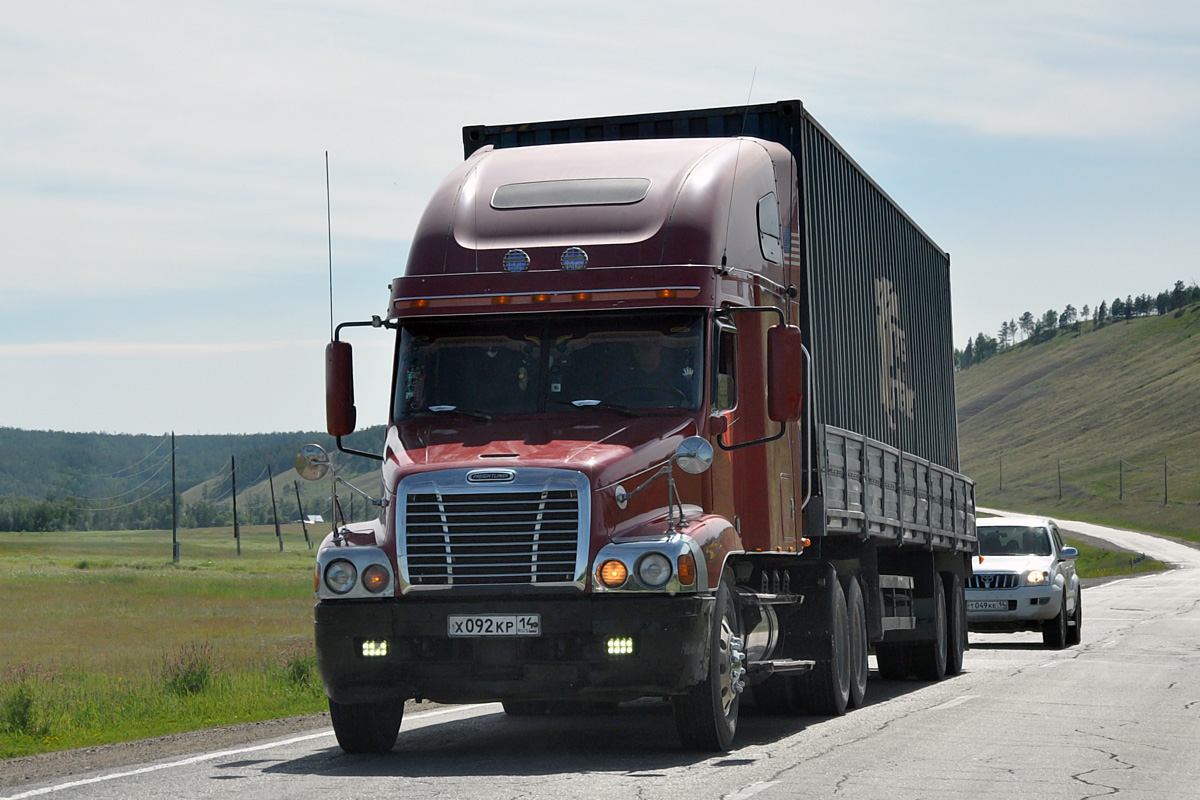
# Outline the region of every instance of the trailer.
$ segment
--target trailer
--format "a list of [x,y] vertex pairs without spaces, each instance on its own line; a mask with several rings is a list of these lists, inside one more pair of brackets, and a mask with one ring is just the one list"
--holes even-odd
[[[465,160],[440,184],[418,224],[404,274],[393,281],[385,314],[339,327],[327,350],[327,429],[345,452],[380,459],[385,493],[377,521],[336,527],[317,551],[315,632],[318,660],[338,741],[349,752],[383,752],[394,746],[406,698],[458,703],[498,699],[510,715],[540,714],[582,705],[597,708],[645,696],[670,698],[683,746],[713,752],[732,748],[742,706],[794,714],[838,715],[865,702],[871,650],[883,677],[935,680],[960,671],[967,643],[964,588],[977,547],[973,482],[959,472],[953,376],[948,256],[889,198],[795,99],[770,104],[642,115],[463,128]],[[396,336],[390,421],[378,455],[342,448],[355,423],[351,345],[341,336],[358,325],[386,329]],[[328,459],[308,453],[308,472]]]

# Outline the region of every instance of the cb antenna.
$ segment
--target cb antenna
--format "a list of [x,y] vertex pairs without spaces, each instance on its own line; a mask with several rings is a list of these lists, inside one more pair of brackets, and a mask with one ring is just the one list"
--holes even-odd
[[330,337],[332,342],[334,338],[334,319],[333,296],[332,250],[331,225],[330,185],[329,178],[329,160],[328,151],[325,151],[325,161],[327,200],[327,226],[329,269],[329,294],[330,316]]
[[756,76],[757,67],[755,64],[744,110],[741,130],[739,134],[739,139],[735,155],[735,162],[727,210],[725,238],[721,260],[721,270],[724,275],[728,267],[728,255],[727,250],[733,202],[733,196],[736,185],[736,179],[740,157],[741,142],[740,137],[744,136],[750,109],[750,101],[752,97],[753,87]]

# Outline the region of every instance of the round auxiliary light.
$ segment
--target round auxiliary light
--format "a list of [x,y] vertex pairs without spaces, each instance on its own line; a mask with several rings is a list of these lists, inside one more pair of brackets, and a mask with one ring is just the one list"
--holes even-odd
[[597,571],[597,575],[601,583],[608,588],[618,588],[626,582],[628,575],[628,570],[623,562],[615,559],[611,559],[604,562]]
[[366,568],[363,572],[362,582],[365,589],[370,592],[377,594],[387,589],[390,583],[390,576],[386,567],[379,564],[372,564]]
[[325,582],[330,590],[338,594],[345,594],[353,589],[357,576],[357,570],[349,560],[339,559],[332,562],[326,567],[324,576]]
[[560,265],[562,269],[574,271],[585,269],[588,263],[588,256],[586,252],[578,247],[570,247],[563,251],[560,257]]
[[504,254],[502,261],[502,265],[505,271],[512,273],[524,272],[529,268],[531,261],[529,256],[524,250],[518,249],[513,249]]
[[670,561],[660,553],[653,552],[645,554],[639,561],[636,568],[639,581],[644,585],[650,588],[657,588],[666,584],[672,576],[672,566]]

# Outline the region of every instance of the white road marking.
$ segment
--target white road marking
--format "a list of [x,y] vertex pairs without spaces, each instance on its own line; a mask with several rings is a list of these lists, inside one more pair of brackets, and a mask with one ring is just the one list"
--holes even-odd
[[[327,730],[269,743],[197,755],[175,761],[151,765],[127,771],[107,774],[48,786],[1,798],[0,800],[21,800],[27,798],[40,796],[67,789],[100,783],[122,778],[140,775],[246,753],[255,752],[281,747],[334,735],[332,730]],[[419,713],[405,718],[405,722],[485,707],[494,704],[484,703],[438,709]]]
[[751,784],[738,792],[726,796],[723,800],[745,800],[766,790],[778,784],[778,781],[768,781],[764,782],[758,782]]

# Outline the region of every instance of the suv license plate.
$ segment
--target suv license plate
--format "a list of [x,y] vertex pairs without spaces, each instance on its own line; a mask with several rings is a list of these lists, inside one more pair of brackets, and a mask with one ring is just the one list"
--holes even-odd
[[1010,608],[1008,601],[968,601],[967,606],[967,611],[1006,611]]
[[486,615],[447,615],[447,632],[449,637],[485,637],[496,636],[503,637],[524,636],[533,637],[540,636],[540,614]]

